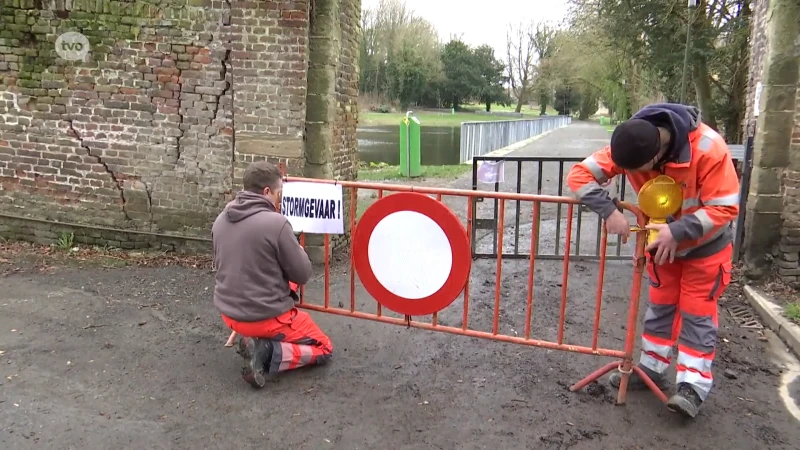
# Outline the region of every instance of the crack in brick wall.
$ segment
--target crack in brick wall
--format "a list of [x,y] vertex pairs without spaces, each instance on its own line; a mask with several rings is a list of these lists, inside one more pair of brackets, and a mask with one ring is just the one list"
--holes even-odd
[[100,156],[93,154],[90,148],[84,144],[83,140],[80,135],[74,127],[73,120],[67,120],[70,135],[79,141],[79,145],[84,149],[89,156],[96,159],[97,163],[101,164],[119,190],[121,202],[121,206],[127,220],[131,220],[125,209],[126,205],[126,200],[122,182],[118,179],[114,173],[103,160]]
[[[249,2],[230,0],[54,0],[40,4],[32,0],[0,0],[0,159],[0,212],[41,219],[179,235],[207,237],[211,222],[237,189],[242,171],[251,162],[264,159],[286,166],[290,174],[302,174],[304,161],[309,8],[308,1],[268,0]],[[336,175],[348,180],[355,177],[355,124],[357,120],[357,37],[343,34],[358,31],[360,0],[340,0],[343,40],[347,41],[338,64],[336,96],[332,166]],[[91,57],[81,63],[58,60],[52,43],[60,33],[79,30],[92,42]]]

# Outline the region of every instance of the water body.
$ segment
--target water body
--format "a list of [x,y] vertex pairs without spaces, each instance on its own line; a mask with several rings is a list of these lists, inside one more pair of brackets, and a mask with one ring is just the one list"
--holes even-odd
[[[357,129],[358,149],[358,156],[361,161],[367,163],[385,163],[391,165],[399,165],[399,126],[370,126]],[[460,163],[460,127],[448,127],[422,126],[421,131],[421,165],[452,165]]]

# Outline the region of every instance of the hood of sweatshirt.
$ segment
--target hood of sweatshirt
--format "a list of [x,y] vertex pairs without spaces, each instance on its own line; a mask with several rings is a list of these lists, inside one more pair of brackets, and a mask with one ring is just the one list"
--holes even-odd
[[262,195],[247,191],[241,191],[236,195],[235,199],[228,203],[225,209],[226,216],[231,223],[239,222],[255,214],[262,212],[277,212],[276,208],[268,198]]
[[672,140],[668,157],[682,162],[691,158],[691,152],[689,144],[689,133],[697,129],[701,121],[700,110],[696,107],[672,103],[660,103],[646,106],[636,113],[632,118],[645,120],[655,125],[667,128],[670,132],[672,136]]

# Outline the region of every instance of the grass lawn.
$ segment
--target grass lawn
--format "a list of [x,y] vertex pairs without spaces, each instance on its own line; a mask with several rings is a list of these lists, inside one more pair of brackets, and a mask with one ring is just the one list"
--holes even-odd
[[796,303],[789,303],[785,308],[784,313],[786,317],[796,323],[800,324],[800,303],[794,302]]
[[[456,179],[472,170],[472,165],[467,164],[457,165],[433,166],[422,166],[421,176],[409,179],[400,174],[400,166],[390,166],[382,163],[366,167],[362,167],[358,172],[358,181],[367,182],[397,182],[394,184],[407,184],[406,182],[410,180],[439,179],[444,181]],[[356,216],[359,220],[368,207],[378,199],[377,191],[373,191],[365,197],[360,192],[357,204],[357,212]]]
[[[401,175],[399,166],[378,165],[374,167],[360,169],[358,173],[358,181],[376,181],[399,180],[406,179]],[[472,166],[468,164],[460,165],[432,166],[422,166],[421,170],[422,174],[421,178],[430,178],[455,179],[470,171]]]

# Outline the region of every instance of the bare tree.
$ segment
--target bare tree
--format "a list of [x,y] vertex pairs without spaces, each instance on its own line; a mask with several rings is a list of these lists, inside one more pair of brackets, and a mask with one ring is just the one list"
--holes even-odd
[[413,15],[411,11],[406,7],[405,2],[398,0],[381,0],[376,11],[378,31],[381,37],[381,42],[387,57],[389,57],[394,54],[400,35],[412,19]]
[[556,52],[556,46],[555,42],[556,32],[555,28],[545,23],[541,23],[536,26],[532,40],[537,59],[537,73],[531,90],[536,92],[540,109],[540,115],[545,115],[551,95],[553,80],[553,71],[551,65],[551,60]]
[[535,28],[533,23],[526,25],[510,26],[507,35],[507,67],[509,80],[513,93],[517,99],[516,113],[521,112],[523,105],[528,101],[535,72],[535,63],[536,55],[534,34],[535,36]]

